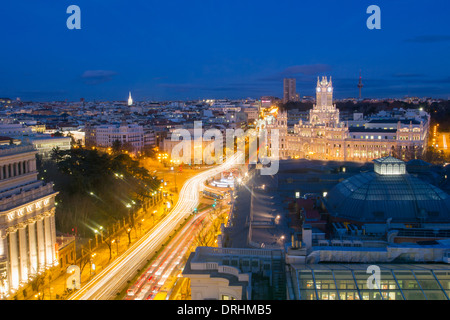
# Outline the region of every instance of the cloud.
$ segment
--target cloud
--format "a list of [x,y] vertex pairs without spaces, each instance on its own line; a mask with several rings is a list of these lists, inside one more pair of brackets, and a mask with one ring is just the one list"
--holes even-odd
[[449,84],[450,82],[450,77],[445,77],[443,78],[439,78],[427,80],[423,80],[422,82],[432,84]]
[[81,77],[87,85],[88,84],[97,84],[107,82],[112,80],[114,76],[118,75],[115,71],[107,70],[86,70],[82,75]]
[[401,81],[401,83],[414,84],[414,83],[421,84],[446,84],[450,83],[450,78],[449,76],[445,77],[430,77],[424,74],[414,73],[395,73],[397,74],[392,74],[392,76],[395,80],[393,81]]
[[421,35],[423,36],[418,36],[411,38],[405,40],[405,42],[416,43],[430,43],[445,42],[450,41],[450,35]]
[[205,86],[196,84],[188,83],[161,83],[157,85],[163,88],[172,89],[176,91],[183,92],[188,91],[194,89],[203,89],[208,88]]
[[286,68],[285,70],[280,73],[287,76],[289,75],[292,76],[301,74],[302,75],[314,75],[320,73],[327,72],[331,70],[331,66],[324,64],[315,64],[311,65],[297,65]]
[[416,73],[394,73],[396,74],[392,74],[392,77],[397,78],[422,78],[426,76],[424,74]]
[[62,101],[66,99],[69,91],[62,89],[49,90],[47,89],[20,89],[22,90],[13,91],[9,98],[13,98],[18,97],[23,101]]
[[193,83],[162,83],[158,84],[159,88],[165,88],[172,98],[176,96],[186,98],[213,97],[218,99],[221,98],[239,98],[252,96],[253,97],[258,97],[265,95],[272,94],[274,95],[278,92],[271,92],[274,91],[271,84],[267,82],[261,84],[257,83],[243,82],[238,83],[234,82],[229,83],[225,82],[226,83],[209,83],[205,84]]
[[301,76],[309,76],[316,75],[322,73],[331,71],[332,67],[326,64],[313,64],[309,65],[296,65],[288,67],[283,70],[279,72],[260,79],[262,81],[281,81],[283,78]]

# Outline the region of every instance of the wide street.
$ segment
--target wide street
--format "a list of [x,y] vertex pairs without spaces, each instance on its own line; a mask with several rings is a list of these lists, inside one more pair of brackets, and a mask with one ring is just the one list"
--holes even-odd
[[211,209],[202,212],[191,219],[176,235],[158,256],[156,260],[152,264],[127,291],[126,300],[144,300],[142,299],[152,300],[158,294],[168,278],[177,275],[181,269],[183,260],[188,250],[192,244],[198,231],[204,226],[203,222]]
[[202,190],[205,180],[233,167],[237,164],[239,159],[242,155],[238,153],[228,159],[225,163],[202,172],[186,181],[180,191],[177,203],[169,213],[154,227],[149,232],[136,242],[118,258],[112,262],[88,283],[70,297],[71,300],[85,300],[92,299],[105,300],[114,298],[143,265],[147,262],[168,238],[192,212],[193,209],[198,205],[199,193]]

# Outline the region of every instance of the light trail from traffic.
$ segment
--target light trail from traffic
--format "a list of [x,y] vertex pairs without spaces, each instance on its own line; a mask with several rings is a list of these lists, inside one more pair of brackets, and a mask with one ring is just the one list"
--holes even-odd
[[152,266],[148,268],[142,277],[128,290],[129,294],[125,299],[128,300],[141,300],[145,299],[150,300],[154,298],[166,281],[180,264],[187,251],[191,245],[198,231],[203,227],[201,223],[202,223],[211,209],[198,214],[190,220],[176,236],[161,253],[152,265]]
[[207,179],[233,167],[237,164],[242,163],[242,153],[238,152],[232,156],[224,163],[201,173],[187,180],[180,191],[178,201],[170,213],[146,234],[137,241],[118,258],[112,262],[96,276],[84,286],[73,294],[69,299],[72,300],[107,300],[115,297],[116,295],[136,273],[153,255],[165,241],[174,230],[183,222],[185,218],[191,214],[194,208],[198,205],[199,197],[199,192],[204,188],[204,183]]

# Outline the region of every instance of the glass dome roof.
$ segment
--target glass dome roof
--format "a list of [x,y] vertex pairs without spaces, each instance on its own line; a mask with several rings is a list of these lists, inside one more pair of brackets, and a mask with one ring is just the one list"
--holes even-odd
[[369,172],[356,175],[336,185],[327,195],[325,202],[329,212],[333,215],[352,220],[366,222],[384,222],[391,217],[393,222],[417,222],[421,221],[438,222],[450,222],[450,196],[440,189],[420,179],[408,174],[385,175],[374,172]]

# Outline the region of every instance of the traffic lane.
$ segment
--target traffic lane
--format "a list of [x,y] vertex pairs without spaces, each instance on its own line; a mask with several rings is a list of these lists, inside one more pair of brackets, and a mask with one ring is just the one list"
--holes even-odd
[[115,261],[114,266],[108,266],[87,285],[75,294],[72,299],[109,299],[113,294],[113,292],[124,286],[127,281],[134,270],[138,269],[141,264],[146,261],[147,256],[143,257],[143,253],[152,254],[156,247],[162,243],[163,239],[173,231],[170,229],[177,225],[182,218],[191,213],[193,208],[197,205],[201,185],[209,176],[213,176],[238,164],[239,157],[243,155],[236,154],[223,164],[201,173],[196,176],[191,178],[184,184],[180,193],[180,198],[170,215],[166,216],[157,229],[156,236],[153,234],[156,232],[149,231],[145,238],[138,241],[123,254],[125,257],[119,261]]

